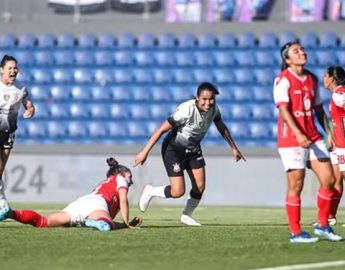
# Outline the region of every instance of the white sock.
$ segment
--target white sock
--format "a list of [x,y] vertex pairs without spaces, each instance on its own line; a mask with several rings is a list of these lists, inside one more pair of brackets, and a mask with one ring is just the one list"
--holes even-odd
[[166,198],[164,190],[165,190],[166,186],[160,186],[156,187],[152,187],[151,190],[151,194],[154,196],[161,198]]
[[6,197],[4,192],[4,188],[5,189],[3,180],[0,178],[0,201],[6,201]]
[[201,200],[197,199],[189,197],[186,203],[186,205],[183,211],[183,214],[186,215],[191,216],[193,213],[196,207],[199,205],[200,201]]

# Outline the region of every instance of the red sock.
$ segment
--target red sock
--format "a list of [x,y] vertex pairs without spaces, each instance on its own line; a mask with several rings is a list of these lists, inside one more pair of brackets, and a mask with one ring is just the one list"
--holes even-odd
[[331,212],[332,200],[333,195],[334,197],[334,189],[329,190],[323,188],[319,188],[318,194],[317,196],[318,216],[318,222],[320,226],[328,226],[328,218]]
[[294,196],[287,196],[286,199],[286,209],[290,232],[295,235],[300,233],[301,231],[300,221],[301,215],[301,201],[300,197]]
[[12,212],[12,216],[11,218],[17,221],[25,224],[29,224],[35,227],[39,227],[41,228],[45,227],[48,227],[48,221],[46,217],[42,216],[36,212],[31,210],[13,210]]
[[116,225],[115,225],[114,221],[108,219],[103,217],[97,219],[100,220],[101,220],[109,224],[112,230],[115,230],[116,229]]
[[342,188],[341,190],[336,190],[335,188],[333,197],[332,199],[332,203],[330,215],[329,217],[332,218],[336,217],[337,211],[340,201],[342,197],[343,192]]

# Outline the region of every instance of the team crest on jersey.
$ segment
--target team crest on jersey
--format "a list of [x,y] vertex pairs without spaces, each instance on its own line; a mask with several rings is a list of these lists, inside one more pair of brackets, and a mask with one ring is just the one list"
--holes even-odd
[[3,97],[4,100],[7,101],[10,99],[10,95],[8,94],[4,94]]
[[180,164],[178,163],[174,163],[173,166],[173,171],[176,173],[180,172],[181,170]]

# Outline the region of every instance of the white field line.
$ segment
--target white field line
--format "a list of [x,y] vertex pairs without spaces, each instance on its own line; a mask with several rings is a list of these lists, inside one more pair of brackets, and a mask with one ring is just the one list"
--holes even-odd
[[263,268],[253,269],[254,270],[303,270],[316,269],[320,269],[330,267],[336,267],[345,265],[345,260],[342,260],[338,261],[333,261],[317,263],[304,264],[300,264],[284,266],[271,267],[267,268]]

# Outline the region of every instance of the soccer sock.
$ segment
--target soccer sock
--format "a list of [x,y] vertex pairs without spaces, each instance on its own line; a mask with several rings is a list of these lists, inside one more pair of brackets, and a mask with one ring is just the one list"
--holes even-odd
[[301,198],[298,196],[287,196],[286,199],[286,210],[290,231],[291,233],[295,235],[300,233],[301,231],[300,221],[301,215]]
[[335,189],[334,192],[333,196],[332,201],[331,211],[329,217],[334,218],[336,217],[338,207],[342,197],[343,191],[343,189],[339,190]]
[[17,221],[25,224],[29,224],[35,227],[41,227],[39,228],[48,227],[48,220],[46,217],[42,216],[36,212],[31,210],[14,210],[13,209],[11,218]]
[[2,200],[6,201],[6,199],[4,191],[4,183],[1,177],[0,180],[0,200]]
[[152,195],[157,197],[164,198],[171,198],[171,186],[169,185],[165,186],[152,187],[151,192]]
[[317,196],[318,216],[318,224],[323,227],[324,226],[328,226],[328,218],[331,212],[332,200],[333,195],[335,190],[333,189],[330,190],[322,188],[319,188],[319,190]]
[[196,208],[199,204],[202,196],[202,193],[198,193],[191,190],[189,196],[189,197],[187,200],[186,205],[183,211],[183,214],[186,215],[191,216]]
[[104,217],[100,217],[102,218],[98,218],[97,220],[100,220],[105,222],[110,225],[111,229],[114,230],[116,229],[116,225],[114,221],[112,220],[110,220]]

